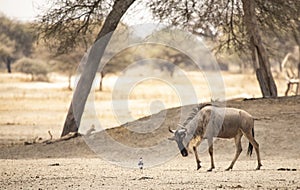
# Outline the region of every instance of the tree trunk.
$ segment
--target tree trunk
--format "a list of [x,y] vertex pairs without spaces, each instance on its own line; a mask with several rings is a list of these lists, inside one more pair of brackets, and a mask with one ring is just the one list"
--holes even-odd
[[103,71],[100,72],[101,78],[100,79],[99,90],[102,91],[103,91],[103,80],[105,75]]
[[254,68],[256,72],[257,79],[258,79],[261,90],[263,97],[277,97],[277,88],[271,72],[270,66],[269,59],[268,57],[260,35],[255,12],[255,0],[242,0],[243,4],[244,17],[244,21],[246,26],[247,32],[250,38],[250,47],[252,51],[252,57]]
[[82,115],[84,110],[85,104],[91,89],[92,85],[94,79],[102,57],[105,49],[122,16],[124,15],[127,10],[135,0],[116,0],[111,11],[107,17],[103,26],[98,34],[96,39],[89,53],[87,63],[82,73],[76,88],[70,105],[61,136],[63,136],[71,132],[78,132]]
[[[298,68],[297,78],[300,80],[300,45],[300,41],[298,32],[300,31],[300,21],[298,24],[298,27],[293,29],[294,38],[298,46],[298,55],[297,62],[298,60],[298,65],[297,70]],[[299,82],[297,86],[296,93],[296,94],[297,96],[300,91],[300,81]]]
[[[297,69],[296,78],[298,81],[298,83],[296,83],[296,91],[295,93],[297,96],[300,91],[300,41],[298,36],[296,30],[294,30],[294,34],[295,40],[297,44],[298,48],[298,57],[296,58],[297,62]],[[300,26],[297,28],[300,29]]]
[[11,59],[12,58],[8,57],[6,59],[6,65],[8,73],[11,73]]
[[71,82],[72,74],[69,74],[68,77],[68,90],[72,90],[71,86]]

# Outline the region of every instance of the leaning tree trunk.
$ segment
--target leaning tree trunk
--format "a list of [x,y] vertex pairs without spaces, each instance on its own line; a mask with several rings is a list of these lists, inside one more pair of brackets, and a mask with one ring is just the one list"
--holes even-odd
[[[82,115],[84,110],[85,104],[91,89],[92,85],[94,79],[102,57],[104,53],[105,48],[107,45],[121,18],[127,10],[135,0],[116,0],[111,11],[107,17],[103,26],[98,34],[93,46],[90,51],[87,62],[82,73],[73,96],[64,125],[63,131],[61,135],[62,137],[70,132],[78,132]],[[101,40],[101,44],[96,45],[98,40],[102,39]]]
[[250,47],[252,51],[252,56],[254,67],[256,74],[261,90],[263,97],[276,97],[277,95],[277,88],[271,72],[269,60],[264,46],[260,35],[255,12],[255,0],[242,0],[243,4],[244,17],[244,21],[246,26],[247,32],[250,38]]

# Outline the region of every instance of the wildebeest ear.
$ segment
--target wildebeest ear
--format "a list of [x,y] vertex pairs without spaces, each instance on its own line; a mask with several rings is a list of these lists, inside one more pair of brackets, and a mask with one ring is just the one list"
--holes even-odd
[[175,136],[171,137],[169,137],[168,140],[175,141]]

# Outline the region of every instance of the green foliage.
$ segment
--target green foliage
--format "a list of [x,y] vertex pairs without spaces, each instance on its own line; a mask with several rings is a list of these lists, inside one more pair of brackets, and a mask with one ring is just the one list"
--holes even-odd
[[28,23],[21,23],[14,21],[11,20],[3,16],[0,16],[0,35],[1,43],[2,45],[7,47],[13,49],[13,55],[16,59],[20,57],[27,56],[29,56],[32,52],[33,43],[35,40],[35,33],[33,27]]
[[32,59],[28,58],[24,58],[20,59],[15,63],[13,68],[17,71],[20,72],[24,73],[29,74],[31,75],[31,79],[32,81],[37,80],[46,81],[48,80],[47,76],[48,72],[47,65],[42,61]]

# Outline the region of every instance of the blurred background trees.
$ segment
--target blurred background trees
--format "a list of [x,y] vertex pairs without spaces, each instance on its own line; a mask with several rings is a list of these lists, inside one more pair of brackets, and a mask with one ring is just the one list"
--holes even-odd
[[27,23],[25,24],[15,22],[9,19],[4,16],[0,16],[0,62],[5,65],[6,68],[9,73],[11,72],[11,64],[18,59],[19,59],[25,56],[26,57],[31,55],[33,48],[33,44],[35,40],[34,29],[30,26],[32,25]]
[[50,80],[49,79],[47,74],[51,72],[57,72],[67,76],[69,80],[68,88],[71,89],[71,76],[75,73],[83,54],[85,53],[86,49],[79,46],[66,53],[56,51],[60,44],[55,44],[55,40],[46,41],[38,40],[38,30],[37,23],[33,22],[33,23],[28,22],[22,23],[15,20],[11,20],[4,16],[0,16],[0,69],[5,70],[9,73],[14,72],[20,72],[31,75],[31,80],[46,81]]
[[[155,20],[165,23],[167,27],[177,27],[196,35],[208,45],[216,56],[222,69],[227,70],[233,65],[239,65],[241,71],[250,70],[256,74],[263,97],[277,97],[277,88],[273,78],[274,70],[280,70],[282,60],[295,45],[299,45],[299,32],[300,4],[299,0],[294,1],[274,0],[233,0],[223,1],[205,0],[201,1],[191,0],[153,0],[146,3],[154,16]],[[19,71],[31,74],[33,79],[36,74],[28,72],[28,68],[34,70],[38,64],[41,68],[36,70],[43,71],[43,65],[32,60],[43,60],[48,68],[47,72],[58,72],[67,75],[69,79],[69,89],[72,74],[80,62],[83,55],[87,53],[95,42],[106,35],[102,46],[105,48],[111,37],[111,32],[128,26],[124,23],[118,23],[132,3],[141,4],[141,1],[129,0],[84,0],[80,1],[58,0],[53,2],[50,9],[38,18],[38,22],[28,23],[20,23],[12,21],[4,17],[0,17],[0,59],[8,72],[11,72],[11,64],[16,64],[15,68]],[[109,73],[117,73],[138,60],[141,56],[146,59],[151,57],[167,60],[174,64],[161,64],[158,68],[162,71],[167,71],[173,76],[176,65],[192,66],[192,61],[185,55],[171,48],[156,45],[131,47],[115,55],[116,52],[105,52],[109,55],[112,54],[105,67],[98,70],[90,67],[91,62],[95,62],[98,67],[98,62],[90,58],[88,64],[82,62],[80,69],[89,67],[88,71],[82,73],[80,81],[83,75],[89,83],[79,84],[84,86],[85,96],[76,101],[82,111],[88,94],[97,71],[101,74],[100,90],[102,90],[102,80]],[[71,117],[66,119],[65,127],[75,124],[74,117],[68,113]],[[104,52],[98,52],[97,58],[101,59]],[[209,65],[205,65],[204,70],[210,69]],[[160,29],[154,32],[160,33],[165,29]],[[71,105],[69,111],[73,110]]]
[[48,67],[45,63],[44,61],[35,59],[28,58],[24,57],[25,58],[21,58],[18,60],[16,62],[13,66],[14,70],[20,72],[31,75],[31,81],[36,81],[34,80],[43,81],[48,81],[48,75],[47,77],[48,71]]
[[[23,23],[8,19],[4,15],[0,16],[0,68],[12,72],[12,64],[16,63],[18,59],[25,57],[43,60],[47,66],[49,72],[58,72],[66,75],[69,79],[69,89],[71,76],[74,74],[81,59],[93,42],[95,37],[103,25],[103,21],[111,9],[114,1],[96,0],[79,2],[67,1],[51,1],[53,8],[49,13],[39,17],[39,23],[33,22]],[[155,19],[160,21],[171,27],[179,27],[201,37],[214,53],[222,70],[237,68],[241,72],[252,71],[258,73],[256,67],[259,63],[260,58],[254,55],[258,55],[253,49],[245,21],[245,10],[249,10],[250,6],[243,7],[243,1],[199,1],[189,0],[181,1],[155,0],[147,3]],[[270,67],[269,75],[276,73],[276,77],[282,70],[283,60],[294,51],[294,47],[300,45],[300,12],[300,1],[285,1],[281,0],[269,1],[251,0],[254,7],[257,29],[264,49],[264,53],[267,57]],[[122,53],[109,62],[101,73],[101,81],[99,87],[102,91],[102,79],[109,73],[117,72],[136,59],[127,54],[134,54],[132,49]],[[148,53],[169,60],[176,65],[184,64],[188,60],[183,55],[161,48],[159,52],[153,48],[145,49]],[[173,75],[174,68],[161,64],[160,69]],[[119,27],[127,27],[125,23],[121,23]]]
[[148,3],[157,19],[185,29],[197,35],[202,36],[211,42],[212,50],[216,53],[225,51],[230,53],[243,54],[251,57],[252,66],[256,73],[261,89],[263,96],[277,96],[277,92],[276,85],[273,78],[271,70],[270,55],[274,55],[276,51],[281,51],[279,56],[282,56],[282,49],[269,42],[278,40],[283,41],[287,40],[286,36],[291,36],[295,30],[295,23],[300,19],[300,1],[292,1],[276,0],[272,1],[258,0],[242,0],[238,1],[232,0],[224,1],[204,0],[206,1],[187,0],[183,1],[179,0],[155,0]]

